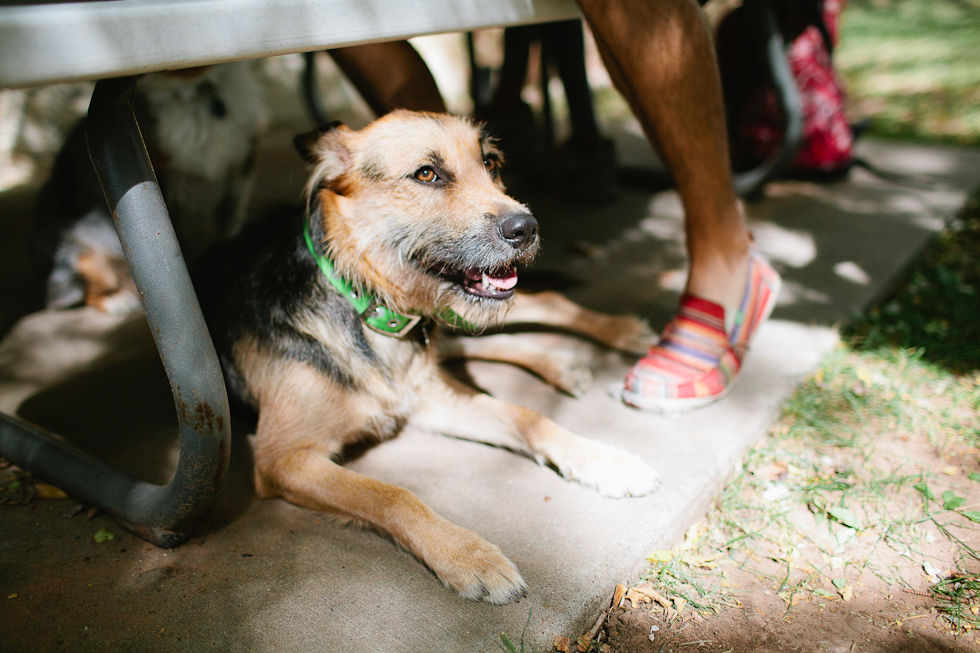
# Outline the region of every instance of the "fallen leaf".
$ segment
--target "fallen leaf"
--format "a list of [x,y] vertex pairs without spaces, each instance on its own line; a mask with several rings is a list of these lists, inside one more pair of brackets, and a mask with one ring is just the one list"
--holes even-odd
[[715,562],[721,556],[720,554],[710,555],[704,555],[700,556],[688,553],[686,553],[681,556],[681,562],[693,567],[701,567],[711,569],[717,567],[719,563]]
[[942,493],[943,507],[947,510],[954,510],[962,505],[966,502],[966,498],[957,496],[954,491],[948,490]]
[[851,510],[840,506],[835,506],[827,509],[827,512],[838,521],[846,526],[857,530],[861,530],[861,525]]
[[973,472],[968,475],[968,479],[978,482],[980,482],[980,473],[974,472]]
[[17,593],[13,593],[8,596],[7,599],[16,599],[18,598],[18,594]]
[[947,466],[942,469],[944,474],[953,476],[959,474],[960,470],[959,466]]
[[622,605],[627,589],[624,585],[618,584],[615,589],[612,605],[613,609],[619,608]]
[[37,497],[43,499],[65,499],[70,497],[59,488],[48,484],[35,484],[35,488],[37,492]]
[[591,646],[592,638],[586,636],[582,636],[577,639],[577,648],[580,653],[586,653]]
[[788,465],[781,461],[775,461],[771,463],[753,471],[752,474],[761,480],[766,481],[776,481],[781,480],[788,474]]
[[115,535],[105,529],[101,529],[95,534],[94,538],[96,542],[101,543],[107,540],[115,540]]
[[846,584],[846,579],[842,578],[832,579],[832,584],[839,590],[843,590]]
[[850,601],[853,596],[853,589],[851,585],[847,585],[841,592],[841,598],[845,601]]
[[669,550],[658,550],[653,552],[648,556],[648,560],[652,562],[668,562],[674,558],[673,553]]
[[674,599],[674,608],[678,613],[682,613],[685,607],[687,602],[684,598],[679,597]]
[[569,638],[556,635],[554,641],[554,648],[561,653],[572,653],[571,647],[571,643]]
[[974,522],[980,523],[980,512],[974,511],[961,511],[958,513]]

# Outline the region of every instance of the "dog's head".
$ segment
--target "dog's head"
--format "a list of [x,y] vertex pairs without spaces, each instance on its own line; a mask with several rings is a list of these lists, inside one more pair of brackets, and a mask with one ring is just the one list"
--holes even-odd
[[448,115],[394,111],[357,132],[338,124],[325,131],[296,137],[297,150],[315,167],[307,189],[312,231],[322,235],[325,250],[340,274],[374,294],[400,312],[436,315],[447,307],[477,327],[489,325],[513,296],[517,278],[516,265],[530,262],[540,246],[536,223],[528,208],[506,195],[500,178],[501,154],[486,135],[468,120]]

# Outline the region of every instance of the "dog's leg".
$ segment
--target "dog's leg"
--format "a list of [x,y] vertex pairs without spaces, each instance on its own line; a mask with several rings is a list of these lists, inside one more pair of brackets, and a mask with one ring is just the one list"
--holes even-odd
[[466,598],[500,604],[516,601],[527,594],[527,585],[513,563],[495,546],[474,533],[442,518],[408,490],[358,474],[333,462],[328,443],[337,442],[325,430],[337,424],[359,419],[339,405],[313,401],[324,396],[311,390],[309,382],[314,375],[310,374],[280,384],[275,400],[262,404],[254,443],[256,490],[260,498],[280,496],[297,505],[375,527],[390,534],[399,545],[423,561],[445,585]]
[[445,336],[436,340],[441,360],[460,359],[475,359],[505,362],[524,368],[536,374],[553,386],[573,396],[580,396],[586,392],[592,383],[592,374],[583,358],[570,350],[545,347],[527,339],[530,334],[491,334],[482,336]]
[[563,477],[594,488],[605,496],[617,497],[645,495],[654,490],[659,483],[657,473],[637,456],[607,444],[575,435],[544,416],[529,409],[502,401],[477,391],[444,374],[441,380],[434,381],[426,387],[420,406],[409,420],[409,425],[423,430],[504,447],[531,455],[541,463],[551,462]]
[[551,326],[584,336],[611,348],[643,356],[658,339],[645,321],[636,317],[626,315],[614,316],[593,311],[578,305],[557,292],[546,291],[532,294],[517,294],[514,303],[502,321],[502,325],[517,324],[538,324]]

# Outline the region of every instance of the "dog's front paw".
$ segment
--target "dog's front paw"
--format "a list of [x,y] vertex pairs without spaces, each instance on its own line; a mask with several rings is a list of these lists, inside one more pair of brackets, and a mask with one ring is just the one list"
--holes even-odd
[[602,442],[571,435],[571,439],[565,442],[559,451],[550,451],[548,457],[558,468],[563,477],[596,489],[602,495],[612,497],[640,496],[651,493],[659,486],[660,480],[656,471],[635,455]]
[[555,368],[553,377],[547,380],[560,390],[574,397],[580,397],[586,393],[593,383],[593,373],[581,356],[571,352],[564,352],[563,354],[551,353],[554,360]]
[[498,605],[515,602],[527,596],[528,587],[515,565],[494,545],[470,531],[452,524],[453,532],[445,535],[423,557],[429,566],[444,584],[466,598]]
[[646,354],[659,340],[657,336],[646,321],[634,316],[624,315],[622,316],[608,316],[609,322],[603,326],[604,337],[603,342],[611,348],[641,356]]

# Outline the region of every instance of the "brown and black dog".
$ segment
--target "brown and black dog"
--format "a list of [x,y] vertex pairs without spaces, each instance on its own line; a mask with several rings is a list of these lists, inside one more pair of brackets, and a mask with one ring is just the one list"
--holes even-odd
[[[305,210],[273,216],[251,225],[212,255],[197,283],[232,395],[258,412],[253,443],[256,491],[260,497],[282,497],[293,503],[387,532],[400,545],[423,561],[445,585],[467,598],[499,604],[518,600],[527,588],[518,570],[495,545],[439,516],[410,491],[360,475],[334,462],[345,447],[361,441],[393,438],[406,424],[421,430],[502,446],[554,466],[561,475],[614,498],[649,494],[658,483],[657,474],[638,457],[605,444],[580,437],[531,410],[495,399],[454,380],[440,366],[437,326],[446,323],[478,329],[503,322],[517,283],[516,265],[531,261],[539,247],[538,225],[526,207],[505,194],[499,175],[501,156],[487,136],[465,118],[397,110],[357,132],[341,125],[297,139],[297,148],[313,166]],[[635,330],[635,321],[605,323],[607,329]]]

